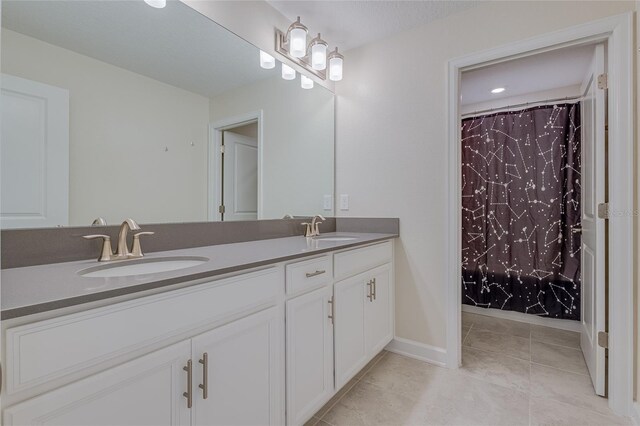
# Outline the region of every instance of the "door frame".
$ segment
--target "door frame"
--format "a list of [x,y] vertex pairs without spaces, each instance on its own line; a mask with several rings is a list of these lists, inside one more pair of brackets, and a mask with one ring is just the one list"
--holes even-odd
[[458,368],[461,364],[461,293],[460,278],[461,250],[461,195],[460,179],[461,169],[460,126],[460,81],[462,72],[496,63],[560,48],[601,42],[607,45],[608,100],[609,128],[608,177],[610,216],[608,227],[609,332],[608,401],[610,407],[616,414],[631,416],[633,401],[633,302],[634,228],[633,223],[634,187],[634,141],[633,14],[629,12],[545,34],[454,59],[448,62],[448,103],[447,107],[448,179],[448,222],[447,313],[446,324],[447,348],[447,368]]
[[223,132],[253,122],[257,123],[258,165],[257,166],[258,175],[257,194],[257,220],[262,219],[263,211],[263,152],[264,148],[263,139],[263,109],[243,114],[228,117],[209,124],[209,128],[207,190],[207,217],[209,221],[221,221],[221,216],[218,209],[222,202],[222,193],[221,189],[222,177],[220,170],[217,166],[221,161],[221,151]]

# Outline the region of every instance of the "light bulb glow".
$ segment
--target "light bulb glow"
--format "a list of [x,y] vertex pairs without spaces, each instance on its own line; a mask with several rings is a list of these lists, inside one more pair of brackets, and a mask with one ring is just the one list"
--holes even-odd
[[333,81],[338,81],[342,80],[343,74],[343,59],[340,57],[331,57],[329,61],[329,79]]
[[288,80],[294,80],[296,77],[296,71],[292,68],[286,64],[282,63],[282,67],[281,74],[283,79]]
[[327,48],[326,44],[318,43],[312,46],[311,53],[311,57],[312,67],[317,70],[322,70],[326,69]]
[[304,75],[301,75],[301,88],[306,89],[311,89],[314,87],[314,83],[312,79]]
[[299,58],[306,56],[306,39],[307,33],[306,29],[300,28],[295,28],[290,31],[289,38],[289,53],[292,57]]
[[166,5],[166,0],[144,0],[146,4],[147,4],[152,7],[157,8],[164,8]]
[[491,90],[491,93],[496,94],[498,94],[504,92],[506,89],[503,87],[498,87]]
[[275,58],[267,53],[260,50],[260,66],[265,69],[272,69],[274,68],[276,64],[275,62]]

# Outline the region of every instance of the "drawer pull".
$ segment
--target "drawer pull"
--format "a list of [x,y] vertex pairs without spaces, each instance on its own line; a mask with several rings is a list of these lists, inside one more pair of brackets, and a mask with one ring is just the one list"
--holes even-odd
[[187,400],[187,408],[192,408],[192,360],[188,360],[186,366],[182,369],[187,372],[187,391],[183,393],[183,395]]
[[207,399],[208,397],[208,353],[204,352],[203,355],[202,359],[199,359],[199,364],[200,362],[203,366],[203,373],[202,384],[199,385],[199,388],[202,389],[203,393],[203,399]]
[[310,273],[306,273],[306,277],[309,278],[320,275],[326,273],[326,270],[317,270],[314,272]]
[[367,291],[367,297],[371,303],[373,300],[373,280],[369,280],[367,283],[368,290]]

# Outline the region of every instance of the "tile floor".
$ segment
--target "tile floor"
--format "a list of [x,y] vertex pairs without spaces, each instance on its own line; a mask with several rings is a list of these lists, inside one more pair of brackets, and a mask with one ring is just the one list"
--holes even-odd
[[595,395],[579,345],[579,335],[576,333],[479,315],[463,313],[463,367],[458,370],[450,370],[384,351],[371,362],[309,421],[307,425],[523,425],[608,425],[631,424],[631,420],[614,416],[609,410],[605,399]]

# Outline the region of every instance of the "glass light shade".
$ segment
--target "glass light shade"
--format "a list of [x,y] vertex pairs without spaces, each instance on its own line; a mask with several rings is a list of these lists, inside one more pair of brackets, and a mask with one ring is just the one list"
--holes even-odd
[[317,70],[322,70],[326,69],[327,53],[327,44],[317,43],[312,46],[311,51],[311,57],[312,67]]
[[282,78],[286,80],[294,80],[296,77],[296,72],[294,69],[283,63],[282,64]]
[[304,75],[301,75],[301,88],[306,89],[311,89],[314,87],[314,83],[312,79]]
[[289,36],[289,53],[292,57],[299,58],[306,56],[306,43],[307,31],[302,28],[295,28],[290,31]]
[[338,81],[342,80],[343,74],[343,59],[340,57],[332,57],[329,61],[329,79],[333,81]]
[[267,53],[260,50],[260,66],[265,69],[271,69],[275,67],[275,58]]
[[166,0],[144,0],[146,4],[147,4],[152,7],[157,8],[164,8],[166,5]]

